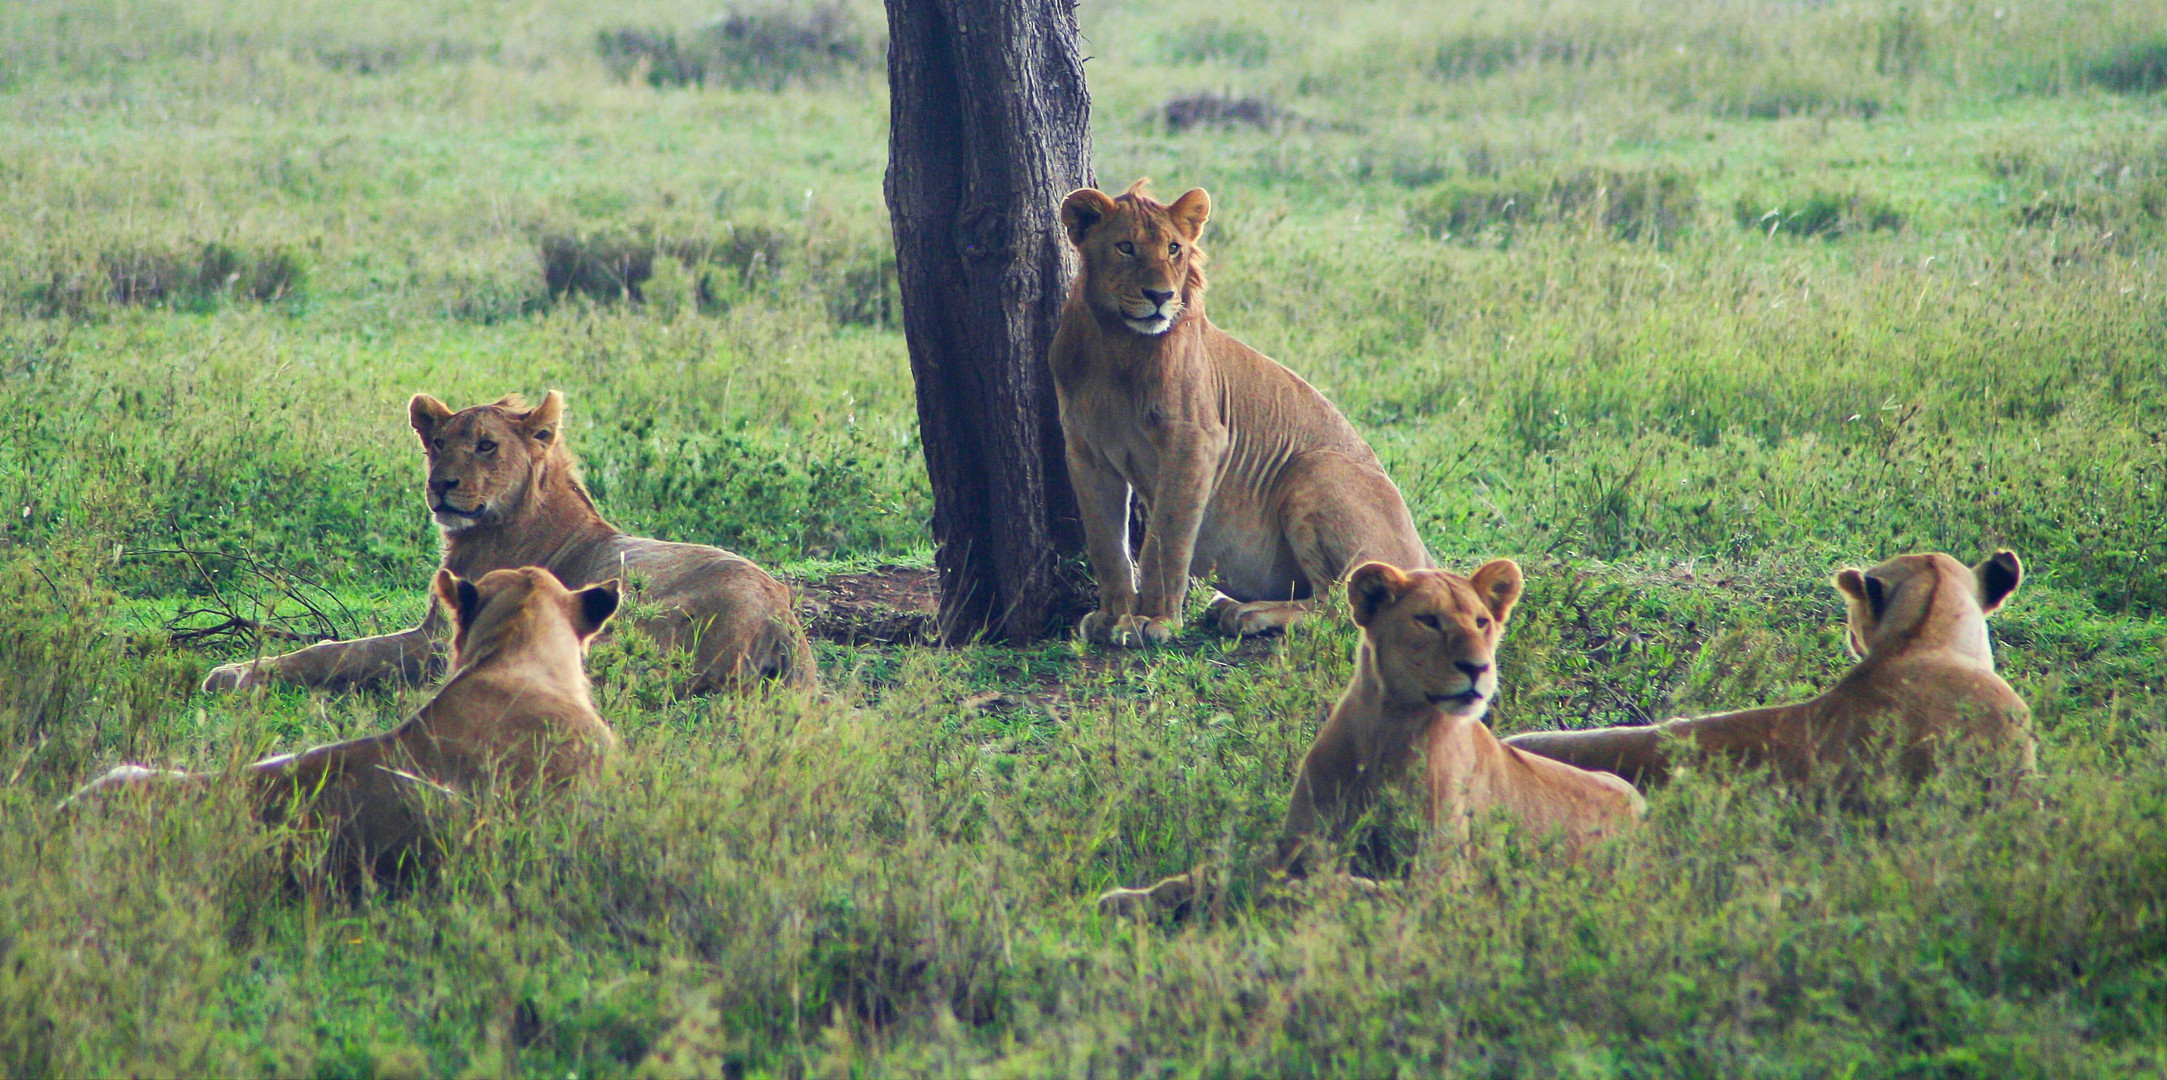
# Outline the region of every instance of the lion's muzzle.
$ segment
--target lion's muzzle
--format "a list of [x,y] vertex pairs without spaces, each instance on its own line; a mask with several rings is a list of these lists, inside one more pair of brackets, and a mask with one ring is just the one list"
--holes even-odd
[[1184,306],[1176,291],[1168,289],[1141,289],[1141,302],[1121,304],[1123,321],[1131,330],[1153,336],[1166,332],[1180,316]]

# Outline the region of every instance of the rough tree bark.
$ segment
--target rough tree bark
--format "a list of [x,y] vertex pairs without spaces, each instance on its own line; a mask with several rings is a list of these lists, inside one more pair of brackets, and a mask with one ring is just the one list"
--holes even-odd
[[1069,278],[1069,254],[1057,222],[1061,198],[1091,181],[1089,111],[1073,0],[886,0],[890,31],[891,153],[885,188],[897,254],[904,323],[932,492],[943,636],[953,642],[979,635],[1018,641],[1064,630],[1087,602],[1082,582],[1069,570],[1082,547],[1047,356]]

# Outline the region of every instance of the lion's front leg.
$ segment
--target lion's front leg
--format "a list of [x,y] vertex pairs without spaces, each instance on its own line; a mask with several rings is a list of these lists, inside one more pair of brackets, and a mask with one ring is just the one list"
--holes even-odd
[[1134,611],[1136,596],[1133,565],[1128,552],[1129,485],[1117,472],[1078,450],[1072,443],[1068,457],[1072,484],[1079,506],[1089,559],[1099,595],[1099,607],[1083,619],[1078,631],[1085,639],[1100,643],[1112,643],[1116,627]]
[[434,605],[421,625],[393,634],[318,644],[285,654],[226,664],[213,669],[201,684],[201,691],[211,693],[238,690],[260,685],[280,684],[327,689],[346,689],[392,680],[415,684],[425,683],[443,669],[447,652],[442,637],[446,625]]
[[1134,614],[1115,628],[1117,641],[1126,636],[1128,644],[1160,644],[1172,639],[1180,632],[1198,533],[1212,494],[1212,484],[1225,442],[1224,431],[1193,430],[1189,439],[1174,442],[1162,457],[1157,489],[1151,497],[1139,571],[1141,582]]

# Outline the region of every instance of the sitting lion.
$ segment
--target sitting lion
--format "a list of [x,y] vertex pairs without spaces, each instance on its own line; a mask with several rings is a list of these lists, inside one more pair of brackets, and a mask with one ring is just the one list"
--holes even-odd
[[[1346,586],[1353,614],[1362,631],[1352,682],[1320,730],[1299,768],[1276,859],[1280,870],[1293,877],[1306,875],[1313,844],[1337,836],[1374,806],[1389,784],[1415,784],[1430,828],[1464,842],[1475,817],[1497,808],[1537,835],[1558,831],[1572,852],[1638,818],[1644,803],[1630,785],[1611,775],[1584,771],[1505,746],[1490,731],[1483,719],[1497,688],[1495,650],[1523,585],[1518,564],[1502,559],[1485,564],[1470,579],[1445,570],[1403,570],[1375,561],[1356,567]],[[1163,907],[1181,907],[1194,897],[1203,875],[1195,869],[1143,889],[1115,889],[1100,897],[1101,911],[1131,911],[1147,900]]]
[[1609,771],[1637,781],[1658,782],[1666,778],[1676,752],[1718,755],[1748,766],[1768,765],[1790,782],[1828,776],[1847,783],[1877,746],[1893,754],[1901,775],[1916,782],[1933,770],[1938,749],[1959,741],[1991,751],[2012,751],[2015,776],[2029,775],[2035,762],[2028,707],[1995,671],[1985,621],[2015,590],[2024,572],[2016,554],[2003,550],[1971,569],[1944,553],[1914,554],[1893,558],[1867,571],[1845,568],[1832,581],[1848,605],[1848,646],[1861,660],[1834,688],[1808,701],[1651,725],[1520,734],[1506,745],[1584,768]]
[[[540,567],[492,571],[476,583],[440,569],[434,591],[455,622],[451,677],[425,706],[389,732],[265,759],[242,770],[256,816],[270,825],[288,821],[332,834],[331,861],[341,869],[384,875],[419,853],[426,835],[424,798],[433,790],[472,794],[492,783],[508,784],[515,793],[546,792],[597,773],[620,743],[593,707],[582,661],[586,645],[617,609],[620,590],[615,580],[571,592]],[[157,782],[208,785],[221,777],[124,765],[86,786],[74,799],[105,790]]]
[[[786,588],[749,560],[719,548],[630,537],[599,515],[561,435],[564,396],[554,389],[532,410],[512,398],[455,412],[428,394],[413,397],[408,414],[428,460],[425,501],[443,535],[443,568],[473,579],[500,568],[539,565],[571,588],[610,578],[634,579],[638,600],[660,610],[633,623],[665,649],[685,649],[696,658],[687,691],[705,693],[758,676],[809,685],[817,673]],[[264,681],[342,689],[388,679],[425,683],[442,665],[443,616],[433,605],[421,625],[390,635],[319,644],[287,654],[222,665],[204,679],[205,692],[244,688]]]
[[[1204,254],[1196,244],[1209,213],[1209,194],[1197,188],[1164,206],[1143,193],[1141,179],[1117,198],[1087,187],[1065,197],[1061,219],[1083,262],[1049,353],[1071,473],[1100,604],[1080,625],[1088,640],[1128,645],[1165,642],[1179,631],[1190,575],[1216,576],[1220,592],[1210,612],[1225,633],[1258,634],[1289,626],[1353,566],[1370,558],[1419,569],[1431,563],[1399,491],[1349,421],[1303,379],[1215,327],[1204,314]],[[1133,492],[1146,512],[1138,584],[1128,545],[1129,496]]]

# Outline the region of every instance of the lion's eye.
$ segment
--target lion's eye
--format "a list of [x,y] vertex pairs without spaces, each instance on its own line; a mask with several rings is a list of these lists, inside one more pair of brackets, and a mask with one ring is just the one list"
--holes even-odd
[[483,439],[478,441],[476,448],[478,452],[486,453],[491,452],[497,448],[497,444],[493,440]]
[[1127,241],[1121,241],[1116,244],[1116,250],[1124,255],[1134,255],[1134,248],[1133,244]]
[[432,441],[432,448],[436,451],[440,452],[444,449],[445,443],[444,439],[439,438]]
[[1442,626],[1440,621],[1434,614],[1419,614],[1414,617],[1417,622],[1434,630],[1442,633]]
[[1478,616],[1476,620],[1476,625],[1478,629],[1486,629],[1491,625],[1491,620],[1487,617],[1482,617]]
[[1182,246],[1178,243],[1169,243],[1168,250],[1169,255],[1179,255]]

